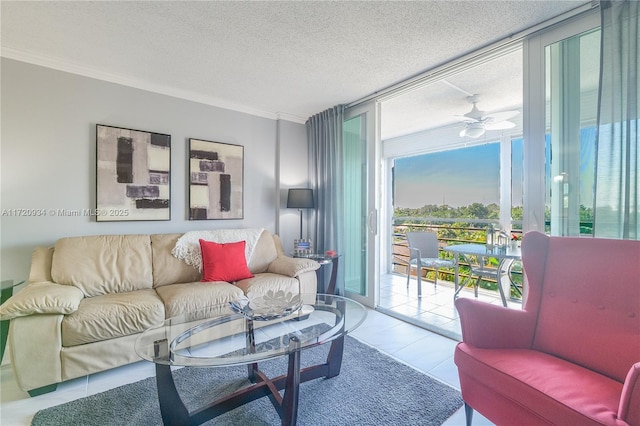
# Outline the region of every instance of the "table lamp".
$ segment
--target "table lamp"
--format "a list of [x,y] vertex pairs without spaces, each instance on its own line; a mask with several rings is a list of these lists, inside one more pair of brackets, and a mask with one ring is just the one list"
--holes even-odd
[[302,239],[303,220],[302,213],[302,209],[315,208],[313,194],[313,189],[301,188],[292,188],[288,190],[287,208],[298,208],[300,216],[300,239]]

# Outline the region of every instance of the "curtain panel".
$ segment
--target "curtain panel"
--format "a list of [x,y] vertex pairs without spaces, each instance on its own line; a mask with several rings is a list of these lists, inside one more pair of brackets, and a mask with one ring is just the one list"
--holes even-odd
[[[319,253],[328,250],[336,250],[339,254],[343,253],[344,247],[343,189],[344,185],[343,168],[343,132],[344,106],[339,105],[312,116],[306,123],[307,135],[309,144],[310,160],[310,174],[311,186],[316,196],[317,206],[315,212],[315,218],[312,236]],[[343,274],[341,267],[337,278],[341,282]]]
[[640,60],[638,44],[639,35],[639,2],[627,0],[601,1],[601,57],[597,136],[596,145],[596,170],[594,206],[594,236],[599,237],[626,239],[640,239],[640,212],[638,207],[640,190],[638,129],[640,89],[638,71]]

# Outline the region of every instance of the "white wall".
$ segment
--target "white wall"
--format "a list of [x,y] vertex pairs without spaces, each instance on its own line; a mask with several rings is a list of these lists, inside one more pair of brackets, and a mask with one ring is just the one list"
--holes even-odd
[[[280,125],[281,142],[280,147],[280,157],[282,166],[279,173],[280,185],[279,197],[280,201],[280,228],[279,233],[286,253],[293,252],[293,240],[299,238],[300,218],[298,209],[286,209],[288,188],[309,188],[308,169],[308,147],[305,127],[281,120]],[[303,214],[303,236],[307,237],[309,228],[311,210],[305,210]]]
[[[132,88],[3,58],[1,64],[1,195],[0,208],[3,212],[0,222],[1,258],[1,280],[20,280],[27,279],[32,249],[38,245],[51,245],[60,237],[81,235],[179,232],[196,229],[263,227],[276,233],[282,220],[283,242],[287,242],[292,212],[285,208],[286,198],[281,200],[289,182],[297,184],[307,181],[307,145],[304,125],[285,121],[276,121]],[[78,210],[95,208],[95,175],[95,124],[101,124],[171,134],[171,221],[96,222],[93,217],[69,217],[53,216],[33,217],[11,216],[11,209],[61,209]],[[187,213],[188,197],[188,169],[187,154],[189,137],[244,146],[244,220],[189,221]],[[279,175],[286,176],[283,190],[277,185]],[[287,148],[280,151],[279,144]]]

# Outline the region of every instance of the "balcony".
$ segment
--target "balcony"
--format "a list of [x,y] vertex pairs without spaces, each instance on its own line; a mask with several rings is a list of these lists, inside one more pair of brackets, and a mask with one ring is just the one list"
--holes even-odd
[[[433,269],[423,269],[422,298],[417,298],[417,282],[414,268],[408,288],[406,278],[409,251],[406,240],[406,231],[428,230],[437,232],[441,246],[466,243],[484,243],[486,236],[486,226],[493,221],[480,219],[444,219],[411,217],[411,218],[394,218],[393,236],[394,236],[391,273],[381,276],[380,285],[380,310],[388,314],[443,335],[456,339],[461,339],[459,319],[454,304],[454,268],[439,268],[437,287],[434,283],[435,273]],[[483,279],[480,284],[478,300],[498,305],[502,304],[495,280]],[[520,262],[516,262],[510,273],[511,279],[520,286],[522,285],[522,270]],[[518,293],[512,291],[507,300],[509,308],[522,309],[522,301]],[[470,273],[466,263],[460,261],[459,270],[461,282]],[[462,290],[458,297],[475,297],[473,290],[470,286]],[[447,253],[441,252],[442,257],[452,256]],[[497,266],[496,259],[489,259],[493,264]]]

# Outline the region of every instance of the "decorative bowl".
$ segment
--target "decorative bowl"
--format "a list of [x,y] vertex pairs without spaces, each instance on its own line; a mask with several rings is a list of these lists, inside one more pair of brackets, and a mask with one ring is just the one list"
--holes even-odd
[[240,313],[249,319],[259,321],[266,321],[284,317],[298,311],[302,305],[302,299],[300,295],[280,290],[275,292],[271,290],[263,295],[256,295],[250,292],[246,297],[244,296],[229,303],[231,308],[235,313]]

